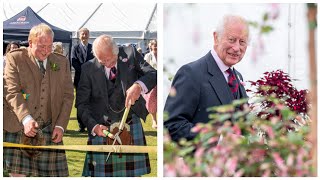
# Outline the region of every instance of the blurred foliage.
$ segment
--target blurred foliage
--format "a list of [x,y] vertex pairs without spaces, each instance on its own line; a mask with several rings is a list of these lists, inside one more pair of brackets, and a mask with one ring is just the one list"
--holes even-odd
[[[308,116],[292,109],[287,102],[290,98],[282,96],[274,96],[275,92],[259,94],[263,88],[256,82],[255,87],[260,90],[255,91],[254,97],[248,105],[247,99],[237,100],[229,105],[207,108],[210,113],[210,122],[205,124],[199,123],[191,131],[198,133],[197,137],[189,142],[182,138],[178,143],[171,141],[170,136],[165,129],[164,133],[164,176],[228,176],[233,177],[242,176],[246,177],[251,176],[313,176],[311,151],[312,145],[306,138],[310,131],[310,121]],[[271,86],[263,89],[267,92],[278,87]],[[269,82],[262,78],[260,81]],[[266,106],[261,104],[271,104]],[[269,72],[274,75],[275,72]],[[291,79],[285,75],[287,79]]]

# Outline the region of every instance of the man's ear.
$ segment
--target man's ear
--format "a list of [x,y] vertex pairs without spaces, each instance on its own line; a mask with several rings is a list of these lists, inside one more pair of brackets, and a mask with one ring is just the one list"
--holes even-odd
[[32,48],[32,40],[29,40],[28,43],[30,48]]
[[215,32],[213,33],[214,39],[214,44],[218,44],[218,36],[217,32]]

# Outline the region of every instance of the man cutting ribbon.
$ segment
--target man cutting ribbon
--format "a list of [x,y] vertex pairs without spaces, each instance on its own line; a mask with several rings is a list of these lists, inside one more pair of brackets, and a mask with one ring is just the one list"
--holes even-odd
[[[128,144],[145,146],[146,142],[140,118],[145,120],[148,113],[145,107],[145,102],[141,95],[150,91],[156,84],[157,73],[132,46],[122,47],[118,47],[111,36],[101,35],[93,43],[93,53],[95,57],[82,66],[82,71],[76,95],[76,105],[80,117],[88,130],[88,145],[112,145],[115,140],[109,138],[103,132],[106,130],[115,135],[122,125],[121,122],[125,109],[131,107],[127,117],[123,125],[123,131],[118,134],[123,144]],[[119,157],[119,153],[112,153],[108,159],[108,153],[92,152],[87,152],[82,176],[106,176],[115,177],[119,176],[126,177],[139,176],[150,173],[150,165],[149,158],[147,153],[140,153],[132,154],[124,153]],[[113,77],[110,80],[110,73]]]

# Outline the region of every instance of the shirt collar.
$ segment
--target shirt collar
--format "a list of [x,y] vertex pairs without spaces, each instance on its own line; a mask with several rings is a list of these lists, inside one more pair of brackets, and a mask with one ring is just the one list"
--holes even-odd
[[[109,70],[112,68],[106,68],[108,67],[104,66],[105,70],[111,71]],[[116,64],[114,66],[117,70],[117,61]]]
[[82,46],[86,48],[88,46],[86,45],[81,41],[82,42],[80,42]]
[[[106,75],[108,79],[109,77],[109,73],[110,75],[111,68],[106,68],[108,67],[104,66],[105,71],[105,75]],[[116,69],[117,71],[117,61],[116,64],[114,66]]]
[[[44,61],[43,59],[43,64],[45,69],[46,69],[47,59],[47,57]],[[39,62],[37,61],[40,61],[36,58],[35,57],[36,62],[40,68]]]
[[213,50],[212,48],[211,53],[218,66],[222,73],[223,72],[224,72],[230,68],[233,69],[233,67],[230,67],[224,64],[224,62],[220,59],[218,55],[214,49]]

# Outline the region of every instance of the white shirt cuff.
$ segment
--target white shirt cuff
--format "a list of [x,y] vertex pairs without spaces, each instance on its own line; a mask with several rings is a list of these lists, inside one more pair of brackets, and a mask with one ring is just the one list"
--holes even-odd
[[64,128],[60,126],[55,126],[55,127],[62,129],[62,130],[64,134]]
[[24,117],[22,121],[23,126],[24,125],[28,123],[29,121],[33,119],[31,115],[28,115]]
[[95,136],[96,136],[96,132],[95,134],[94,131],[97,125],[98,126],[100,124],[96,124],[93,128],[91,132],[92,135]]
[[149,91],[148,90],[146,86],[142,81],[138,80],[134,83],[138,83],[141,87],[142,89],[141,94],[145,94]]

